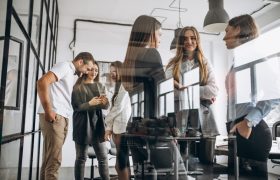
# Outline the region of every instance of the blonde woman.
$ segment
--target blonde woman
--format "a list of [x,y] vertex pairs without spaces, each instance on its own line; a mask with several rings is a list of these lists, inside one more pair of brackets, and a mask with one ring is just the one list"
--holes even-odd
[[[186,97],[185,96],[184,89],[189,87],[184,87],[182,83],[183,79],[183,73],[191,70],[199,66],[200,78],[200,97],[201,101],[199,114],[200,120],[200,129],[196,131],[188,132],[188,136],[201,136],[201,132],[203,136],[215,136],[219,134],[214,116],[210,104],[214,102],[216,97],[218,93],[218,88],[216,82],[215,77],[211,63],[204,56],[200,41],[200,35],[195,27],[189,26],[191,27],[185,27],[180,31],[179,38],[177,42],[176,50],[176,54],[167,65],[166,74],[169,77],[174,77],[175,112],[179,112],[185,108],[184,106]],[[204,162],[212,162],[213,158],[213,155],[201,158],[199,159]],[[209,151],[205,149],[201,149],[201,155]],[[214,148],[215,141],[211,141],[213,149]],[[203,139],[202,142],[207,141],[207,139]],[[208,102],[208,104],[204,104],[204,102]]]

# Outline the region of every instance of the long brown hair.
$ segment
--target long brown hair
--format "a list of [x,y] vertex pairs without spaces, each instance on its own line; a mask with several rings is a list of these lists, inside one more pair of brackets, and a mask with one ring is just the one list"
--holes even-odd
[[253,16],[247,15],[249,14],[245,14],[233,18],[229,20],[228,25],[234,27],[234,28],[239,27],[240,27],[240,33],[238,37],[237,37],[239,40],[241,44],[245,43],[249,41],[258,37],[259,35],[258,27],[255,21],[252,17]]
[[[75,90],[79,90],[81,92],[86,92],[87,94],[87,91],[82,84],[84,84],[84,82],[87,78],[87,74],[83,74],[82,76],[78,78],[73,88]],[[99,73],[100,71],[98,63],[95,61],[92,63],[98,67],[98,73],[94,80],[94,82],[99,82]]]
[[137,57],[141,51],[141,48],[146,47],[150,42],[155,43],[156,40],[155,35],[155,31],[161,28],[161,24],[158,20],[153,17],[145,15],[140,15],[135,21],[132,28],[130,36],[127,50],[125,58],[123,65],[122,76],[122,82],[126,90],[130,91],[129,92],[133,89],[134,85],[135,66],[135,62]]
[[194,34],[196,38],[197,46],[194,57],[196,62],[198,62],[198,63],[200,70],[200,83],[201,85],[205,85],[207,83],[208,77],[207,65],[204,60],[205,59],[204,56],[201,45],[200,41],[200,37],[199,33],[195,27],[191,26],[186,26],[188,27],[185,27],[180,31],[178,40],[176,44],[176,54],[167,65],[167,69],[172,66],[173,66],[173,76],[175,80],[179,82],[180,73],[181,71],[181,67],[183,60],[185,57],[184,53],[185,49],[184,46],[185,36],[185,32],[189,30],[191,30]]
[[115,99],[119,91],[121,84],[121,74],[122,64],[123,66],[122,62],[118,61],[113,61],[115,62],[112,62],[110,66],[113,67],[117,68],[116,69],[116,81],[114,93],[111,100],[112,104],[112,108],[114,105]]

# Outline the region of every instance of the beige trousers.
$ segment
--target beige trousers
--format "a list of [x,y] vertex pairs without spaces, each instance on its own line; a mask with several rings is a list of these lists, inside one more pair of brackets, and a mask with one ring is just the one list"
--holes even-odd
[[44,114],[40,114],[39,116],[40,120],[40,126],[43,138],[43,153],[41,170],[40,175],[40,180],[58,180],[58,172],[61,164],[62,158],[62,147],[66,138],[68,129],[68,119],[62,116],[57,114],[56,116],[56,120],[52,123],[48,121],[45,120],[45,116]]

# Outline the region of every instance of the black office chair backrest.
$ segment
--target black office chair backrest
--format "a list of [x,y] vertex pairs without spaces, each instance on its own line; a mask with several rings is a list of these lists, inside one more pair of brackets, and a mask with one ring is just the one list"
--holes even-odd
[[[278,121],[274,123],[272,129],[272,136],[273,140],[276,140],[276,137],[280,137],[280,121]],[[280,160],[278,159],[271,159],[271,162],[277,164],[271,167],[274,168],[275,166],[279,166],[280,162]]]
[[173,171],[174,158],[173,160],[174,154],[173,150],[170,146],[170,143],[168,142],[159,142],[155,143],[151,148],[151,161],[153,165],[154,165],[156,169],[166,169],[171,168]]
[[276,140],[276,137],[280,137],[280,121],[278,121],[274,123],[272,129],[272,136],[273,140]]

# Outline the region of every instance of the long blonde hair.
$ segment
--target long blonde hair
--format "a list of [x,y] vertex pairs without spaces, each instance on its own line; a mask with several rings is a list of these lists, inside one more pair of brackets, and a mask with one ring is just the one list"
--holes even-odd
[[181,66],[184,58],[186,58],[184,45],[185,37],[185,32],[189,30],[191,30],[194,34],[196,38],[197,45],[198,46],[196,47],[194,57],[196,63],[197,61],[200,69],[200,83],[201,85],[205,85],[207,82],[208,78],[208,74],[207,65],[204,60],[205,58],[203,54],[202,48],[200,42],[200,37],[199,33],[195,27],[191,26],[186,26],[188,27],[185,27],[180,31],[178,39],[176,45],[176,54],[167,65],[167,69],[173,66],[173,73],[172,73],[175,80],[179,82],[181,69]]
[[134,86],[135,66],[136,61],[139,54],[142,52],[142,48],[148,46],[150,42],[154,44],[156,40],[155,35],[156,30],[160,29],[161,27],[161,23],[153,17],[145,15],[140,15],[135,21],[132,28],[130,36],[127,50],[125,58],[123,65],[122,74],[122,81],[123,85],[127,91],[131,92]]

